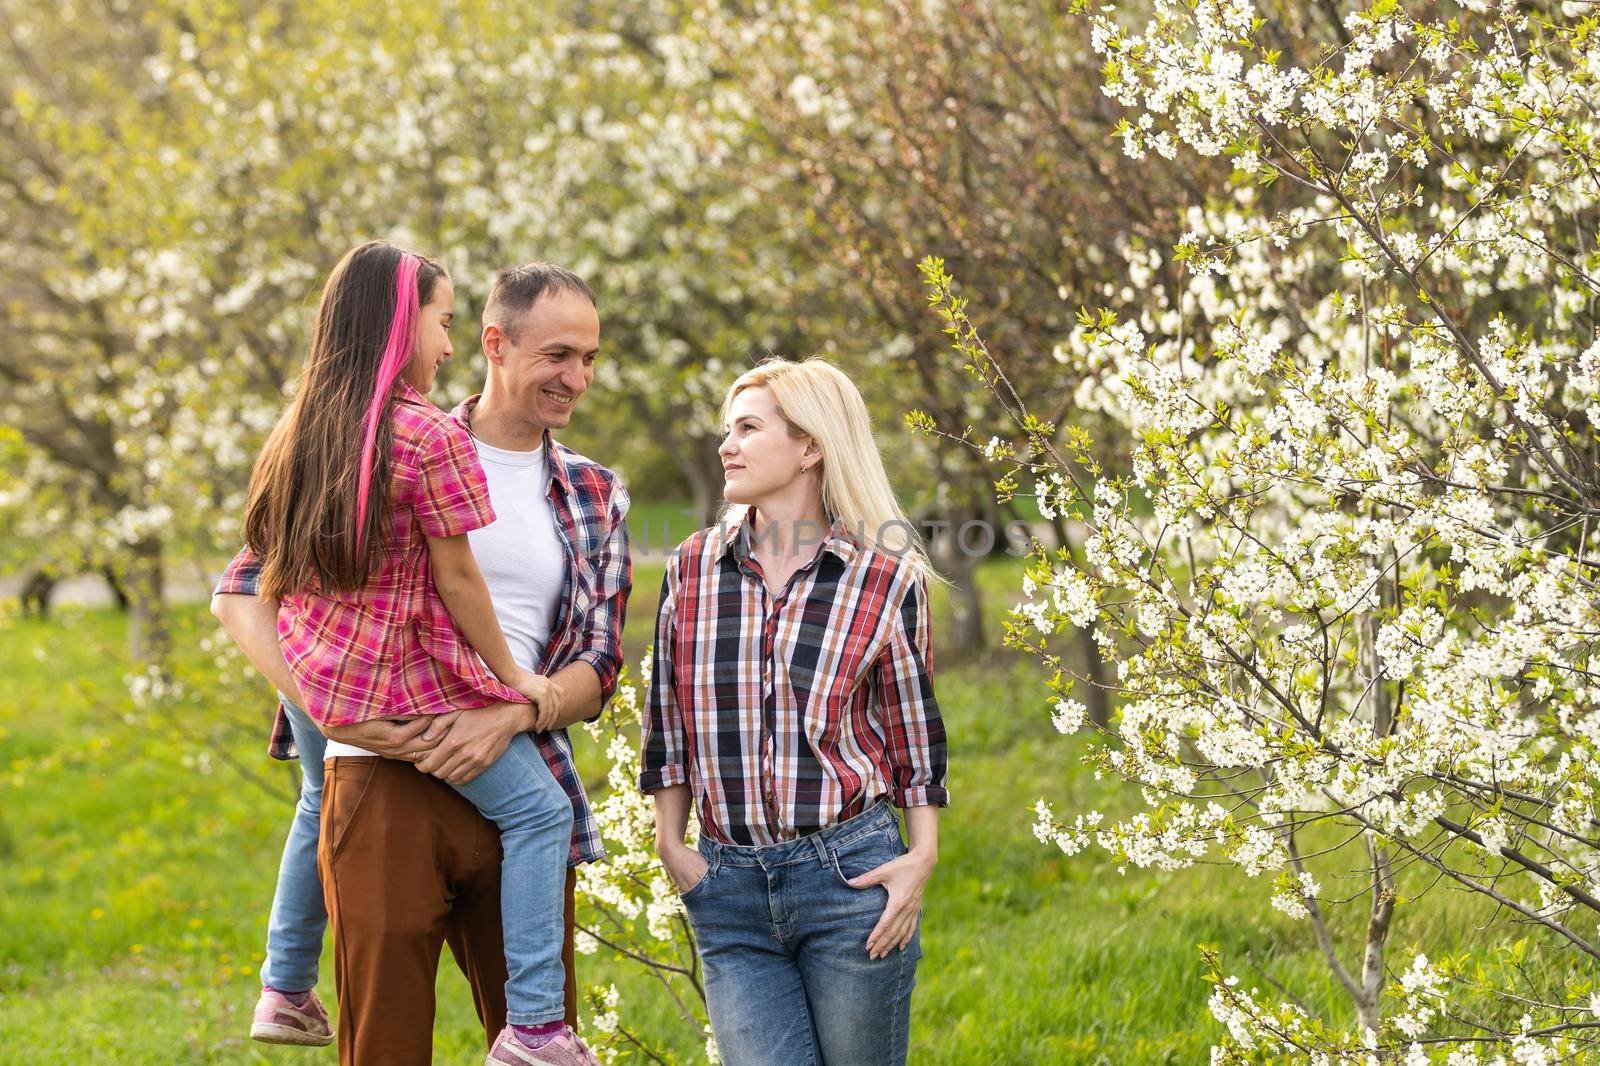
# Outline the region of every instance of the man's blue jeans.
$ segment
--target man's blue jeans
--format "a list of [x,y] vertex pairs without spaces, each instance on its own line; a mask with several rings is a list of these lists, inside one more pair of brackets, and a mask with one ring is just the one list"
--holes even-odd
[[728,1066],[900,1066],[906,1062],[910,1002],[920,950],[920,928],[906,948],[873,962],[867,954],[866,939],[886,906],[888,892],[879,885],[855,890],[845,882],[905,853],[896,816],[886,802],[856,817],[805,838],[763,847],[726,846],[701,838],[700,850],[710,864],[706,875],[682,896],[698,941],[711,1023],[720,1054]]
[[265,958],[261,970],[261,983],[284,991],[297,992],[315,987],[327,918],[317,863],[326,740],[305,712],[287,700],[281,700],[293,733],[302,775],[300,795],[283,851],[269,922]]

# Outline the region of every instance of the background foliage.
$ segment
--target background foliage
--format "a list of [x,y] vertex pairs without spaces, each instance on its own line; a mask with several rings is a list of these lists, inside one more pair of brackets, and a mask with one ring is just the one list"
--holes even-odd
[[[1600,1016],[1593,645],[1600,618],[1589,532],[1597,507],[1596,25],[1588,4],[1143,0],[1107,7],[1033,0],[440,2],[4,0],[0,11],[0,579],[26,595],[70,574],[102,573],[128,609],[2,617],[0,716],[0,1044],[43,1062],[64,1043],[154,1061],[238,1061],[270,871],[292,783],[259,756],[263,692],[191,602],[234,545],[248,464],[292,388],[321,278],[352,243],[382,235],[438,256],[457,279],[459,336],[436,398],[448,405],[477,388],[476,315],[495,269],[537,257],[578,269],[599,292],[604,348],[593,393],[566,441],[623,472],[642,558],[628,646],[643,650],[660,555],[717,507],[716,401],[739,370],[765,355],[830,355],[862,384],[906,505],[931,527],[1025,519],[1038,541],[1027,562],[931,544],[952,585],[940,608],[939,656],[956,794],[930,899],[913,1061],[1565,1061],[1585,1057]],[[688,1061],[707,1054],[688,930],[643,838],[644,808],[624,785],[634,736],[628,689],[582,751],[616,862],[584,879],[589,1023],[616,1056]],[[449,974],[440,1048],[463,1056],[476,1040]]]

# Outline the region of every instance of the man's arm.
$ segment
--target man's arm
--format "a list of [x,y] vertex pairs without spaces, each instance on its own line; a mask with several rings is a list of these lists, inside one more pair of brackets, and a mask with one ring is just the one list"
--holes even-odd
[[563,728],[593,719],[599,715],[603,702],[600,676],[590,663],[578,659],[559,670],[549,678],[559,693],[559,714],[550,729]]
[[211,611],[246,657],[277,690],[297,705],[305,705],[282,651],[277,632],[278,600],[241,593],[217,593],[211,599]]
[[[211,611],[248,659],[283,696],[301,707],[305,705],[283,653],[277,634],[278,601],[258,596],[260,564],[247,546],[234,557],[220,578],[211,602]],[[421,738],[429,723],[423,719],[392,723],[381,719],[343,727],[317,727],[330,737],[390,758],[413,761],[431,749],[432,743]]]
[[[609,529],[594,556],[596,601],[586,617],[579,653],[574,662],[553,676],[563,683],[562,691],[566,699],[561,716],[561,726],[598,718],[604,703],[614,694],[622,664],[621,642],[628,598],[632,587],[632,567],[629,534],[626,518],[631,498],[619,482],[612,486],[607,504]],[[576,675],[569,679],[564,676],[579,664],[586,664],[597,682],[593,687]],[[582,705],[583,713],[574,719],[574,704]]]
[[[433,749],[416,761],[417,768],[456,786],[470,781],[499,758],[514,735],[535,729],[535,706],[525,703],[498,703],[482,708],[453,712],[435,717],[416,741]],[[595,671],[586,662],[573,662],[548,679],[557,693],[558,712],[554,724],[547,728],[560,728],[592,718],[600,710],[600,681]]]

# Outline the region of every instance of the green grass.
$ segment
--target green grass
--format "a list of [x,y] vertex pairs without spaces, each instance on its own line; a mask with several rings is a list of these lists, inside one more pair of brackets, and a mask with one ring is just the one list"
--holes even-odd
[[[58,1063],[68,1051],[112,1063],[332,1062],[332,1052],[261,1048],[245,1039],[279,846],[290,815],[290,772],[265,759],[266,691],[258,707],[192,707],[163,717],[134,710],[124,685],[123,620],[112,612],[78,611],[48,621],[14,620],[0,642],[0,1042],[6,1063]],[[1207,1014],[1197,944],[1216,945],[1247,983],[1261,983],[1256,965],[1342,1021],[1349,1015],[1304,927],[1265,908],[1270,886],[1206,867],[1177,874],[1119,873],[1095,850],[1070,858],[1033,840],[1030,806],[1045,795],[1061,809],[1128,810],[1134,798],[1121,784],[1096,780],[1078,759],[1085,742],[1052,731],[1036,671],[1007,653],[939,649],[937,681],[950,739],[952,806],[941,823],[941,861],[928,895],[910,1055],[913,1063],[1203,1062],[1216,1027]],[[580,957],[581,982],[619,984],[625,1022],[644,1033],[678,1034],[673,1050],[684,1062],[698,1059],[698,1044],[644,977],[620,960]],[[481,1046],[465,983],[448,963],[439,979],[438,1062],[470,1062]],[[1454,919],[1430,903],[1401,911],[1393,958],[1410,941],[1455,951],[1476,931],[1457,909]],[[631,662],[648,646],[661,567],[638,566],[626,640]],[[188,677],[216,670],[197,645],[214,627],[199,606],[179,610],[176,625]],[[1015,560],[999,560],[982,573],[996,622],[1019,571]],[[600,753],[578,738],[586,780],[603,781]],[[208,714],[220,722],[244,716],[250,728],[211,729]],[[331,961],[325,957],[323,991],[331,1001]],[[234,763],[270,786],[252,784]]]

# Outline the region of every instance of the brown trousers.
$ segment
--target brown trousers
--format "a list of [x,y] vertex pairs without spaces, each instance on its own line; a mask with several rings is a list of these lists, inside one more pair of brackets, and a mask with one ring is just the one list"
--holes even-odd
[[[497,828],[446,783],[401,762],[372,757],[334,757],[326,765],[318,859],[333,939],[338,1016],[337,1038],[340,1066],[427,1066],[432,1060],[436,976],[442,947],[447,943],[470,986],[488,1046],[505,1024],[505,963],[500,910],[500,846]],[[567,877],[565,960],[567,1023],[576,1026],[573,938],[575,874]]]

